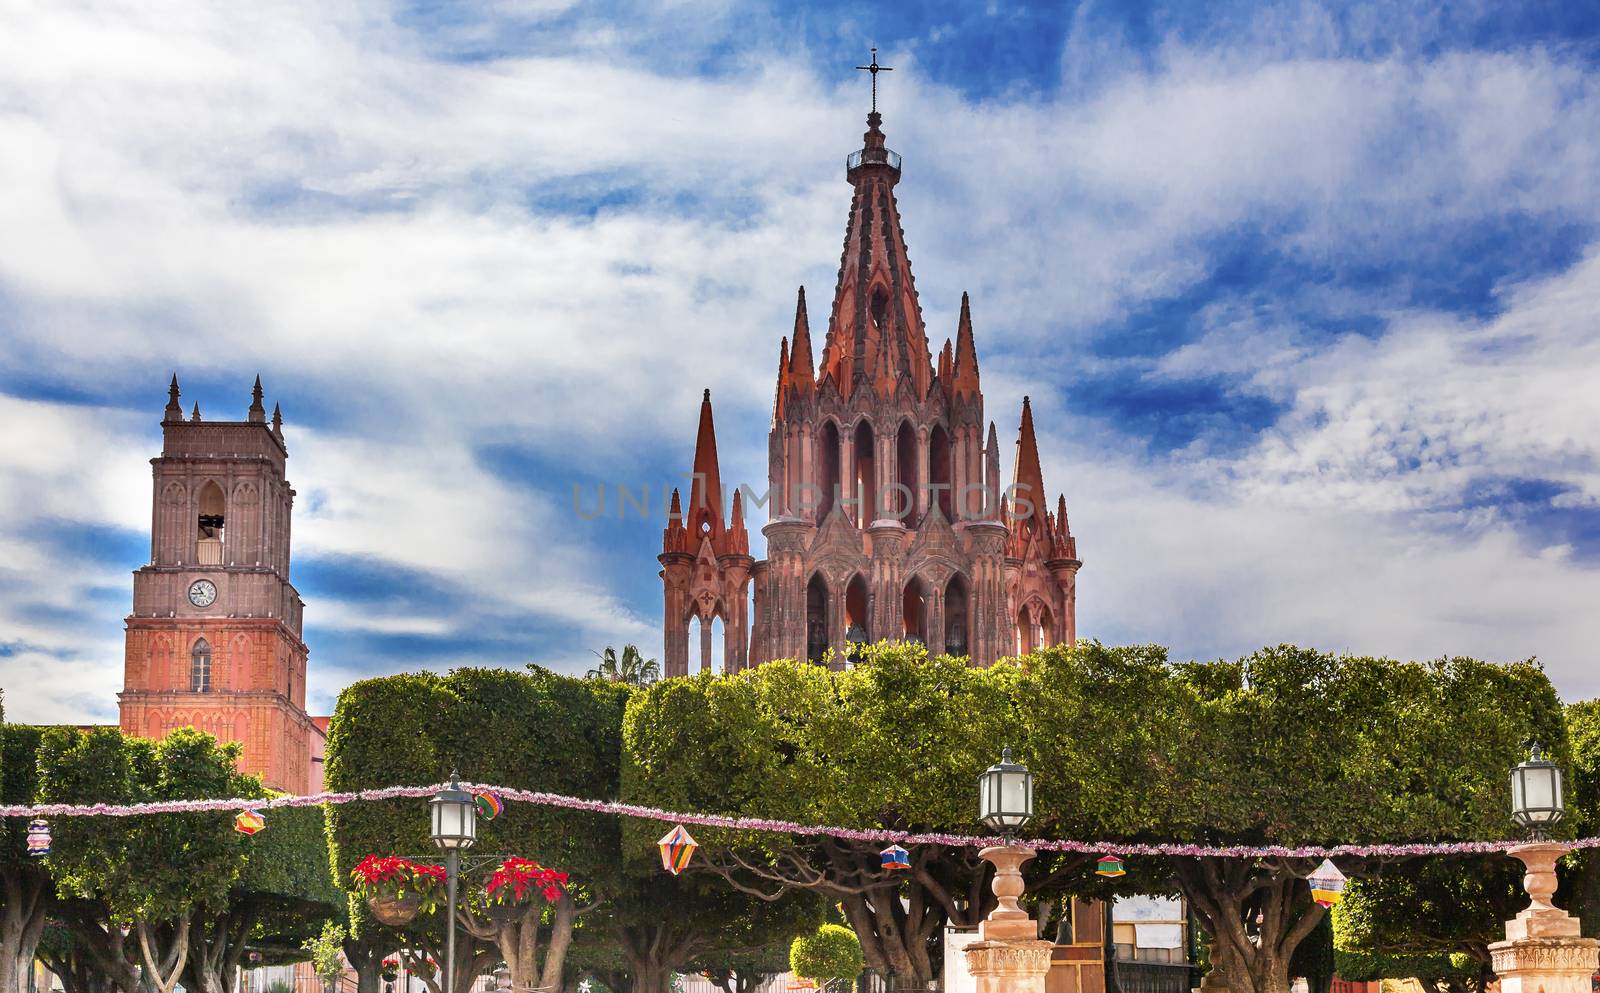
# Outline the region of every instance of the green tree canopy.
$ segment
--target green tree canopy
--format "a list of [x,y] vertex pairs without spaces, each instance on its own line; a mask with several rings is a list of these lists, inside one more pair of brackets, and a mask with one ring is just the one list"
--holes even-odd
[[[617,795],[621,718],[629,686],[616,682],[573,679],[531,665],[526,672],[465,667],[441,676],[423,672],[355,682],[341,694],[329,730],[327,773],[331,789],[345,790],[440,782],[456,769],[469,781],[592,797]],[[523,856],[570,874],[572,886],[551,909],[535,906],[516,921],[489,920],[472,896],[472,879],[481,887],[482,875],[470,875],[460,924],[508,965],[519,988],[559,984],[579,909],[604,893],[618,873],[619,825],[614,817],[511,802],[495,821],[481,822],[476,852]],[[367,854],[419,855],[431,850],[425,800],[397,800],[332,807],[328,815],[336,875],[347,886],[351,867]],[[437,942],[438,922],[423,919],[406,931],[423,943]],[[480,967],[470,954],[461,956],[463,971]]]
[[[1281,645],[1236,661],[1171,665],[1159,647],[1110,648],[1088,641],[977,669],[906,646],[881,646],[846,673],[793,662],[770,663],[736,676],[670,679],[633,697],[624,731],[624,795],[661,806],[848,826],[971,831],[976,777],[1007,744],[1036,772],[1038,813],[1029,832],[1122,842],[1183,841],[1204,844],[1318,844],[1500,837],[1510,830],[1505,778],[1530,735],[1566,752],[1560,704],[1543,672],[1531,664],[1497,666],[1462,658],[1422,664],[1339,656]],[[931,940],[942,922],[972,923],[989,905],[971,853],[917,845],[910,874],[883,874],[874,845],[703,831],[700,866],[741,887],[801,886],[841,902],[871,967],[923,980],[932,977]],[[1181,889],[1214,941],[1213,960],[1234,989],[1284,993],[1294,949],[1323,921],[1303,879],[1317,860],[1131,859],[1142,884]],[[1052,860],[1034,872],[1031,893],[1048,897],[1053,886],[1090,887],[1082,857]],[[1351,876],[1371,875],[1376,866],[1348,858],[1340,863]]]
[[[238,963],[247,947],[254,946],[279,959],[298,955],[303,941],[334,913],[339,900],[328,879],[326,849],[318,810],[273,811],[266,830],[250,838],[235,831],[231,812],[53,819],[54,846],[46,861],[63,896],[74,898],[66,918],[75,940],[104,967],[123,957],[119,924],[131,926],[138,957],[160,990],[170,990],[178,981],[198,993],[231,993]],[[40,802],[115,803],[267,796],[257,779],[237,773],[238,744],[219,745],[211,736],[190,728],[177,729],[159,742],[127,737],[117,730],[54,728],[43,734],[38,753]],[[115,981],[129,990],[128,976],[118,975]]]

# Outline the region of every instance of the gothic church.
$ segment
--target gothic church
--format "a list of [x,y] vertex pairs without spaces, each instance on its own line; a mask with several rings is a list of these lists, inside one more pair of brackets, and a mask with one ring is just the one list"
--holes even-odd
[[901,156],[886,147],[879,113],[871,112],[862,148],[848,156],[846,176],[854,190],[838,276],[819,365],[814,359],[804,289],[800,290],[792,336],[781,341],[769,449],[768,558],[758,561],[750,556],[741,490],[735,491],[726,517],[709,390],[703,396],[688,507],[674,491],[660,559],[664,594],[665,673],[687,675],[693,647],[700,671],[713,669],[713,624],[723,624],[723,673],[784,657],[846,664],[856,644],[887,639],[919,640],[933,652],[969,657],[976,664],[1075,639],[1075,591],[1079,562],[1062,494],[1051,512],[1046,499],[1030,406],[1024,398],[1011,485],[1002,484],[996,426],[985,420],[969,301],[964,293],[954,344],[947,338],[935,361],[923,321],[893,190],[901,176]]

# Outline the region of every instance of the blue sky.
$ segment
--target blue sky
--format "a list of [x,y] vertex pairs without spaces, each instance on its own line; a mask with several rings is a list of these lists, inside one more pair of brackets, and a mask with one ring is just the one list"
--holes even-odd
[[[1111,642],[1161,641],[1180,657],[1235,655],[1278,640],[1406,658],[1541,658],[1568,699],[1600,694],[1600,228],[1600,13],[1580,4],[1276,3],[847,4],[285,3],[250,11],[185,3],[23,2],[0,38],[0,678],[14,720],[111,720],[132,571],[148,555],[149,467],[170,372],[209,417],[242,417],[256,372],[284,411],[296,505],[294,579],[305,600],[314,711],[354,677],[402,669],[535,661],[581,671],[595,648],[632,641],[658,654],[660,491],[688,471],[700,389],[713,389],[725,479],[762,481],[775,357],[801,283],[820,314],[832,289],[848,203],[841,160],[861,139],[868,46],[896,70],[883,79],[885,131],[906,162],[900,205],[929,333],[952,335],[962,290],[970,291],[989,412],[1009,447],[1023,394],[1034,397],[1049,487],[1065,490],[1082,557],[1079,632]],[[653,519],[616,519],[616,486],[651,489]],[[573,490],[613,492],[609,516],[588,521],[573,511]]]

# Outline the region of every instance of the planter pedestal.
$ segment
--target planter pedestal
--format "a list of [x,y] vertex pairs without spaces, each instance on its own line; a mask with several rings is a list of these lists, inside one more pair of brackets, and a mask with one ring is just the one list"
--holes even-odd
[[1025,890],[1019,867],[1036,855],[1033,850],[1016,846],[997,846],[982,850],[980,857],[994,864],[996,870],[992,888],[1000,904],[979,926],[979,941],[964,947],[969,972],[975,981],[977,993],[1045,993],[1045,976],[1049,972],[1053,943],[1037,938],[1037,925],[1019,905],[1018,899]]
[[1552,842],[1537,842],[1510,849],[1509,854],[1527,865],[1523,886],[1532,899],[1531,905],[1506,924],[1507,940],[1489,945],[1493,969],[1500,978],[1501,993],[1591,993],[1592,978],[1600,966],[1600,941],[1581,937],[1580,922],[1550,902],[1557,888],[1555,862],[1568,851],[1567,846]]

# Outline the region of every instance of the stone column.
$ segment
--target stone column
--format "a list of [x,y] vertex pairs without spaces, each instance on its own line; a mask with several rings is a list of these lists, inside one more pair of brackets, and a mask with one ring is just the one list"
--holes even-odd
[[1049,971],[1053,944],[1037,938],[1037,925],[1019,905],[1018,899],[1025,890],[1019,867],[1036,855],[1033,850],[1015,846],[997,846],[984,849],[979,857],[993,863],[996,869],[992,888],[1000,904],[979,926],[979,940],[963,950],[978,993],[1044,993],[1046,975]]
[[1513,848],[1507,853],[1525,863],[1524,887],[1532,899],[1531,905],[1506,924],[1507,940],[1489,945],[1493,969],[1500,979],[1502,993],[1590,993],[1593,976],[1600,965],[1600,940],[1581,938],[1580,922],[1550,902],[1557,888],[1556,861],[1569,850],[1564,844],[1540,841]]

